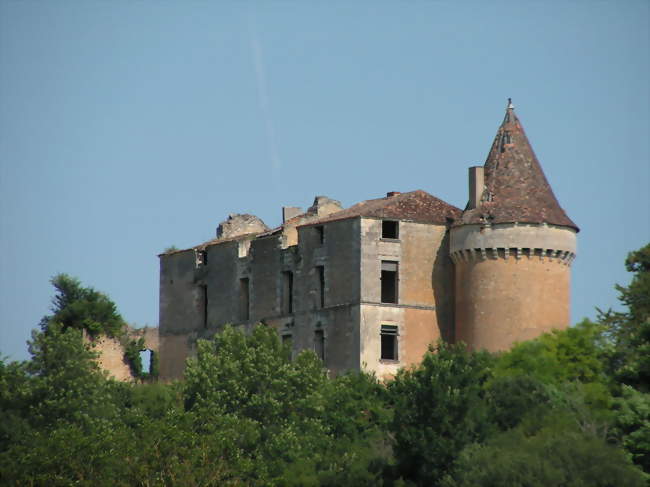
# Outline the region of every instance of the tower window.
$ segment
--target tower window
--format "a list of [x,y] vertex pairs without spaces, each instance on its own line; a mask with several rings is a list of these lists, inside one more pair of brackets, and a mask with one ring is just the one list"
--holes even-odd
[[382,238],[391,239],[399,239],[398,226],[398,221],[382,220]]
[[314,333],[314,351],[320,360],[324,362],[325,360],[325,338],[323,330],[316,330]]
[[244,321],[248,320],[250,315],[250,285],[249,278],[241,278],[240,281],[240,289],[239,312],[239,318]]
[[398,327],[395,325],[381,325],[381,360],[398,360]]
[[293,272],[287,271],[282,273],[282,314],[289,314],[293,313]]
[[324,266],[316,266],[315,271],[316,269],[316,283],[317,289],[316,288],[317,295],[316,293],[317,301],[317,308],[323,308],[325,305],[325,277]]
[[398,303],[398,262],[394,261],[381,261],[381,303]]

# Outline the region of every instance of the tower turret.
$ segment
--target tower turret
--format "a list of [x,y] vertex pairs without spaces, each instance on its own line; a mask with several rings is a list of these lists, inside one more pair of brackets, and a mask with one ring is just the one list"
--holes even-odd
[[492,351],[507,349],[515,342],[533,338],[552,329],[569,327],[570,318],[570,266],[576,254],[576,234],[579,230],[560,206],[531,147],[509,98],[504,120],[498,130],[484,166],[469,168],[470,195],[467,207],[451,231],[450,253],[455,266],[456,340],[463,341],[475,349],[483,348]]

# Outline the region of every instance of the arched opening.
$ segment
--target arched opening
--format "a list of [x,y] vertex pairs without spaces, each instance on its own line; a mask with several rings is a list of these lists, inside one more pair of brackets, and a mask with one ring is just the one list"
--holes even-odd
[[140,359],[141,361],[143,374],[148,374],[148,375],[152,373],[153,355],[153,351],[148,349],[144,349],[139,352]]

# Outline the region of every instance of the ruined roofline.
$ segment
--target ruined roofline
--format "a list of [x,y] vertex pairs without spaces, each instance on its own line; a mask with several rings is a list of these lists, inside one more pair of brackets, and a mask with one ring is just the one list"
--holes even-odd
[[298,228],[355,218],[387,219],[429,224],[446,225],[451,221],[460,217],[462,210],[422,190],[416,190],[403,193],[391,191],[384,198],[365,200],[339,212],[334,213],[329,216],[298,226]]
[[165,252],[158,254],[158,258],[159,257],[178,254],[191,251],[204,250],[209,247],[220,244],[225,243],[234,242],[254,238],[260,235],[260,233],[249,233],[227,238],[216,238],[202,243],[195,246],[183,249],[176,250],[169,252]]

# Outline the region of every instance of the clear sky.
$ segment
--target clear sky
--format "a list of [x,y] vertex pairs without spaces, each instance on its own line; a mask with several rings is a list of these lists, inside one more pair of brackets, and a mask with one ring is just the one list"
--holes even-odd
[[272,227],[280,223],[281,205],[310,206],[314,196],[323,194],[349,205],[393,191],[425,190],[460,208],[467,203],[467,166],[483,164],[510,96],[560,204],[580,227],[578,257],[573,266],[573,321],[595,316],[594,307],[617,307],[615,284],[629,282],[623,264],[626,254],[650,241],[649,80],[649,1],[337,1],[329,2],[95,1],[23,2],[0,0],[0,355],[27,359],[26,339],[48,309],[53,291],[48,279],[63,271],[110,295],[128,323],[158,325],[158,254],[168,246],[189,247],[214,237],[216,225],[230,213],[254,213]]

